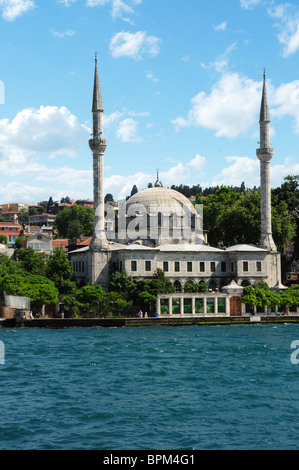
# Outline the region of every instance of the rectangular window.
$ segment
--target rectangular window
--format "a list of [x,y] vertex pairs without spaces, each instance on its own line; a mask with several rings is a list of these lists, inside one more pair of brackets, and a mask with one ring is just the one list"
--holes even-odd
[[218,305],[218,313],[226,313],[226,303],[224,298],[219,298],[217,299]]
[[211,262],[210,265],[211,272],[215,272],[216,269],[215,262]]
[[249,262],[245,261],[243,263],[243,270],[244,272],[248,272],[248,263]]
[[221,272],[226,272],[226,262],[221,262]]
[[256,264],[256,270],[259,272],[263,271],[262,270],[262,263],[259,261],[257,261]]
[[151,261],[145,261],[145,270],[147,271],[151,271]]
[[164,272],[168,272],[169,270],[169,263],[166,261],[164,261],[163,264],[163,268]]
[[231,272],[235,271],[234,270],[234,262],[231,262]]
[[200,262],[200,272],[204,272],[205,270],[205,262]]
[[215,299],[213,298],[207,298],[207,313],[215,313]]
[[190,298],[185,298],[184,301],[184,314],[192,314],[192,299]]
[[195,312],[198,313],[204,313],[204,302],[202,298],[196,298],[195,301]]
[[187,262],[187,272],[192,272],[192,262]]
[[135,272],[136,270],[137,272],[137,261],[131,261],[131,271]]
[[175,272],[179,272],[180,270],[180,263],[179,262],[175,262]]
[[169,314],[169,299],[161,299],[160,310],[162,315],[163,314]]

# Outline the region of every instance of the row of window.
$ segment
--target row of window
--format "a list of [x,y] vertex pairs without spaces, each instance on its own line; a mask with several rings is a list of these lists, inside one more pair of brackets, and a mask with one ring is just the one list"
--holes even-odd
[[[202,261],[204,262],[199,262],[199,272],[205,273],[209,265],[211,273],[216,271],[216,262],[208,262]],[[198,262],[187,262],[187,272],[191,272],[196,271],[197,263]],[[174,272],[181,272],[181,262],[177,261],[174,264]],[[131,262],[131,271],[136,273],[137,269],[137,261],[133,260]],[[163,268],[164,272],[169,272],[169,268],[170,262],[164,260],[163,264]],[[151,261],[145,261],[145,271],[150,272],[152,269],[151,265]],[[227,262],[221,262],[220,264],[221,272],[227,272]],[[249,272],[249,265],[248,261],[243,261],[243,272]],[[256,271],[261,273],[262,269],[262,264],[259,260],[256,263]],[[231,271],[234,271],[234,262],[231,262]]]
[[84,261],[77,261],[73,262],[73,268],[74,272],[84,272],[85,268],[84,263]]

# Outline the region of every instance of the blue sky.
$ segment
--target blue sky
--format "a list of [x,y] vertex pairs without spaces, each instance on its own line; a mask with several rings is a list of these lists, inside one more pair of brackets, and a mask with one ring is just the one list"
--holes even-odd
[[88,144],[92,122],[91,107],[94,67],[94,51],[98,52],[98,64],[105,112],[104,135],[109,141],[105,156],[105,190],[119,200],[129,194],[134,183],[141,190],[156,179],[157,168],[164,187],[174,184],[239,185],[244,181],[247,187],[259,186],[259,163],[256,156],[259,137],[259,112],[264,67],[266,72],[271,123],[271,141],[274,148],[271,177],[272,187],[279,186],[287,174],[299,174],[299,1],[261,0],[93,0],[0,0],[0,203],[18,201],[33,203],[53,197],[92,198],[92,156]]

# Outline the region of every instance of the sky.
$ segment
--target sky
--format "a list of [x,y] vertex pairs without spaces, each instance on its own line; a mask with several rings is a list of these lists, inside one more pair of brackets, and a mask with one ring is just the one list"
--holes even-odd
[[104,136],[108,141],[105,157],[105,193],[111,193],[116,201],[130,195],[133,184],[140,190],[155,182],[157,169],[163,186],[186,184],[206,187],[220,185],[259,187],[259,163],[255,152],[259,145],[259,115],[264,69],[266,76],[271,125],[271,146],[275,149],[271,165],[271,187],[280,186],[285,175],[299,175],[299,0],[290,0],[286,3],[280,0],[20,0],[0,0],[0,203],[23,202],[34,204],[52,197],[55,201],[67,196],[73,199],[93,199],[92,156],[88,143],[92,130],[92,100],[95,50],[97,54],[99,74],[104,107]]

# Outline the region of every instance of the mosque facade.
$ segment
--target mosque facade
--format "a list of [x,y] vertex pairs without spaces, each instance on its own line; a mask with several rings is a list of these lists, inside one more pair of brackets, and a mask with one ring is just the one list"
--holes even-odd
[[264,281],[271,287],[279,286],[281,282],[281,266],[280,255],[273,240],[271,222],[271,202],[270,163],[274,152],[270,145],[270,124],[265,75],[264,76],[259,125],[260,129],[260,146],[256,151],[260,164],[261,214],[261,233],[259,245],[241,244],[228,247],[213,247],[209,245],[204,229],[201,208],[193,205],[186,197],[174,190],[164,187],[157,173],[157,180],[153,187],[136,193],[119,207],[118,215],[108,214],[104,201],[104,153],[107,147],[107,141],[103,136],[103,105],[96,58],[95,65],[92,111],[93,117],[93,134],[89,144],[93,157],[94,223],[94,233],[89,246],[70,252],[69,256],[78,282],[94,285],[100,284],[107,291],[111,269],[125,271],[135,279],[150,279],[161,268],[166,276],[173,284],[177,293],[183,293],[186,282],[204,282],[210,292],[225,292],[226,287],[233,285],[238,288]]

